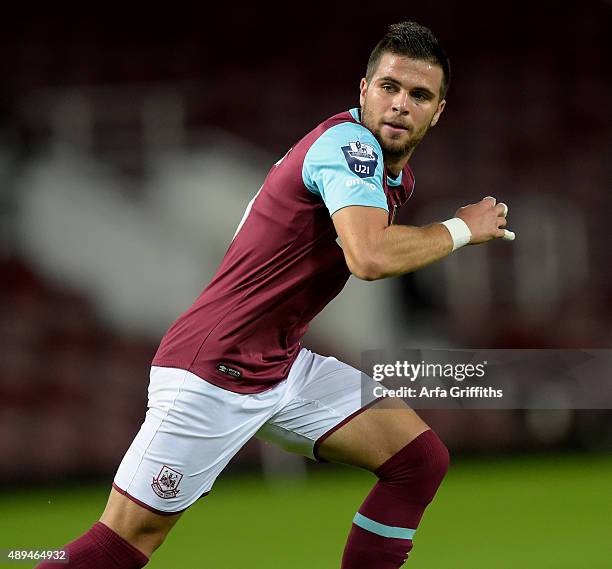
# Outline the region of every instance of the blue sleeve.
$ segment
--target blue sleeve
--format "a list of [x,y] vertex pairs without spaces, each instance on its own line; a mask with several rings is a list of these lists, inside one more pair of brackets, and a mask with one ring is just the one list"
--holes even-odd
[[376,207],[388,211],[387,199],[383,187],[383,175],[384,169],[381,149],[379,143],[369,130],[361,125],[347,122],[335,126],[327,130],[312,144],[305,157],[302,172],[302,176],[305,186],[313,193],[321,196],[331,215],[342,208],[353,205]]

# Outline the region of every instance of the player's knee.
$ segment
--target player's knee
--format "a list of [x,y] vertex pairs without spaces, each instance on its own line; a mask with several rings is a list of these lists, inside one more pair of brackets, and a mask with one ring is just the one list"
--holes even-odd
[[133,518],[131,528],[127,531],[135,545],[145,548],[152,553],[162,545],[174,525],[178,520],[178,516],[160,516],[152,514],[146,517],[137,517]]
[[401,486],[413,499],[418,497],[419,501],[430,503],[448,470],[450,461],[448,449],[433,430],[427,430],[403,448],[378,469],[376,473],[382,482],[390,484],[396,487]]
[[433,494],[437,490],[448,471],[450,463],[450,457],[448,449],[446,446],[433,430],[429,430],[429,447],[427,451],[423,453],[423,464],[422,473],[435,487]]
[[120,523],[113,523],[102,519],[103,523],[119,536],[146,555],[147,557],[151,557],[154,551],[158,549],[164,542],[170,530],[170,526],[139,520],[126,520]]
[[174,524],[178,521],[180,514],[163,516],[149,511],[113,489],[106,508],[99,520],[132,545],[136,547],[149,556],[163,543]]
[[149,558],[164,542],[169,534],[169,529],[165,528],[146,528],[133,538],[133,539],[141,548],[147,550]]

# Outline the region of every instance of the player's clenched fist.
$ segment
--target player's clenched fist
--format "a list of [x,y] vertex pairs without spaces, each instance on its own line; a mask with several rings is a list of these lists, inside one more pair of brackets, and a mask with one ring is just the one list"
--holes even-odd
[[515,239],[515,233],[506,229],[507,221],[508,206],[504,203],[496,204],[496,199],[488,195],[478,203],[459,208],[454,216],[463,220],[469,228],[471,233],[470,244],[477,244],[486,242],[493,239],[499,238],[510,241]]

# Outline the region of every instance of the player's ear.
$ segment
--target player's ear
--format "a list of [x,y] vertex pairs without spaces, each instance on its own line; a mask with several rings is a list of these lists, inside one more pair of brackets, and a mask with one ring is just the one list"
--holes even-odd
[[430,124],[430,126],[434,126],[437,124],[438,120],[444,109],[446,104],[446,100],[442,99],[439,103],[436,111],[434,115]]
[[363,107],[365,100],[368,85],[366,79],[367,78],[362,78],[360,84],[360,106]]

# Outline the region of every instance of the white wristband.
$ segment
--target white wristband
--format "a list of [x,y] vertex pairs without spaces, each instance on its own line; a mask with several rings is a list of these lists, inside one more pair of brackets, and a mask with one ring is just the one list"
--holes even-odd
[[467,224],[461,219],[457,217],[447,220],[441,223],[448,229],[453,241],[453,251],[469,243],[471,238],[471,232]]

